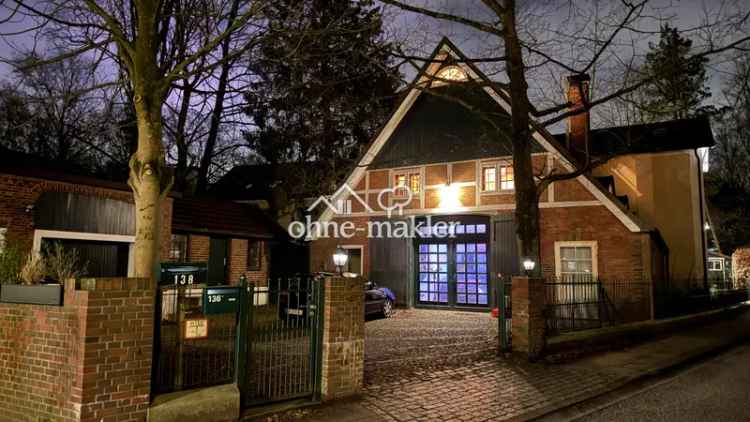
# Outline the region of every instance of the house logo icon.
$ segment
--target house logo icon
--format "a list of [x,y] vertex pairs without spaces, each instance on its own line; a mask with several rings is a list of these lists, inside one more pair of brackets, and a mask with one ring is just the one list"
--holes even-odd
[[[374,213],[372,207],[347,184],[343,184],[331,197],[321,195],[306,209],[309,213],[322,204],[323,204],[335,215],[339,216],[352,214],[352,205],[354,201],[358,202],[361,206],[364,213]],[[377,195],[377,201],[378,205],[386,214],[390,218],[395,210],[398,215],[402,215],[404,207],[411,203],[413,196],[411,189],[407,186],[398,186],[400,187],[387,188],[380,191]]]
[[372,213],[373,209],[347,184],[345,183],[332,195],[328,197],[324,195],[319,196],[307,209],[308,212],[312,212],[316,208],[322,203],[323,204],[336,215],[348,215],[352,213],[352,203],[355,201],[362,205],[364,212]]

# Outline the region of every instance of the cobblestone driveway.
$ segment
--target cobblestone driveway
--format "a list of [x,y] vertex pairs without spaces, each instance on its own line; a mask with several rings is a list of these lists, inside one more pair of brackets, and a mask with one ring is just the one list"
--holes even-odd
[[396,381],[403,378],[413,379],[429,375],[437,370],[460,367],[494,358],[497,329],[497,320],[490,317],[489,313],[481,312],[462,312],[420,309],[398,310],[392,318],[367,321],[365,327],[365,385]]
[[400,311],[393,319],[366,322],[366,358],[364,406],[389,421],[482,421],[509,419],[578,397],[584,397],[602,389],[615,378],[603,374],[551,365],[533,364],[520,360],[495,356],[497,321],[485,313],[421,310]]

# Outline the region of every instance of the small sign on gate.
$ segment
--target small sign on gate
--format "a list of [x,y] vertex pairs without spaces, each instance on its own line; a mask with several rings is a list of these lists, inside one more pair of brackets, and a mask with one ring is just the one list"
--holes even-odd
[[203,308],[203,313],[207,315],[233,313],[237,312],[239,303],[239,287],[221,286],[223,287],[211,287],[204,289]]
[[189,319],[184,321],[184,338],[188,340],[199,339],[204,339],[208,337],[208,319]]

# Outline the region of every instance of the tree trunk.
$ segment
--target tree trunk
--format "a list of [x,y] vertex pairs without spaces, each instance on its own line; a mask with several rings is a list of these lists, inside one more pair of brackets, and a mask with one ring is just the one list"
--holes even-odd
[[173,179],[171,170],[165,165],[162,141],[162,130],[161,101],[152,94],[135,94],[135,102],[138,130],[138,149],[131,158],[129,183],[134,193],[136,218],[135,261],[135,277],[153,277],[159,262],[161,230],[162,202],[169,190]]
[[516,29],[515,8],[515,0],[507,0],[503,14],[503,25],[505,49],[505,54],[508,58],[506,70],[510,81],[510,97],[512,114],[511,119],[512,126],[513,164],[514,173],[517,231],[521,259],[531,258],[536,264],[533,275],[541,274],[539,247],[540,230],[539,225],[539,210],[536,183],[534,179],[531,155],[531,136],[529,114],[529,103],[527,93],[528,86],[525,77],[525,72],[521,48]]

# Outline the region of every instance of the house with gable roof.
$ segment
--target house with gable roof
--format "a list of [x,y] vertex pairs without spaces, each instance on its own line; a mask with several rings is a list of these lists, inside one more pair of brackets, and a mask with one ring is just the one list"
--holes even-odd
[[[510,131],[508,92],[490,80],[447,39],[442,40],[380,131],[375,135],[345,182],[368,206],[353,201],[351,212],[343,216],[328,210],[319,217],[321,221],[352,221],[358,228],[389,217],[376,199],[382,190],[408,186],[414,195],[400,217],[418,224],[426,219],[453,223],[452,237],[435,236],[428,227],[416,238],[371,238],[362,229],[352,239],[318,238],[310,244],[311,271],[334,270],[331,254],[338,245],[354,251],[359,268],[351,269],[394,291],[401,305],[452,308],[488,308],[492,303],[491,292],[496,278],[520,274],[514,219],[515,200],[511,142],[497,132]],[[621,280],[648,284],[670,279],[671,285],[686,288],[706,282],[706,221],[701,168],[697,149],[711,146],[714,142],[708,120],[700,118],[634,126],[590,129],[587,112],[569,118],[566,132],[555,136],[538,126],[533,134],[532,157],[534,169],[540,173],[554,169],[570,172],[576,169],[582,152],[595,159],[615,157],[595,169],[571,179],[552,183],[540,197],[540,266],[545,277],[572,280]],[[589,89],[586,76],[568,77],[566,89],[574,108]],[[347,200],[347,192],[338,190],[331,203]],[[395,192],[389,200],[398,201]]]

